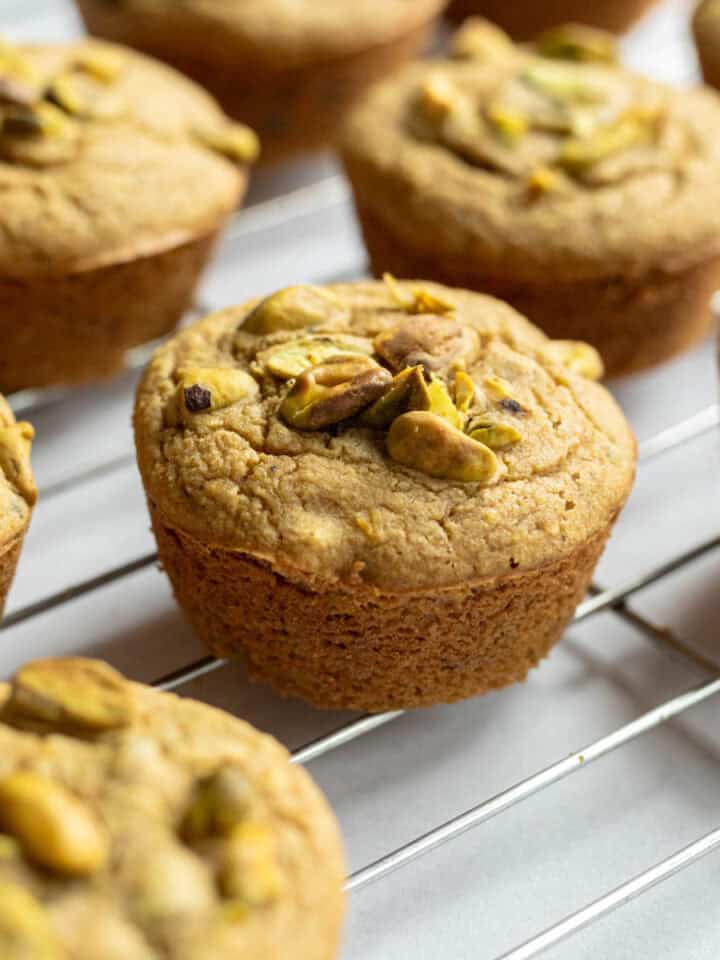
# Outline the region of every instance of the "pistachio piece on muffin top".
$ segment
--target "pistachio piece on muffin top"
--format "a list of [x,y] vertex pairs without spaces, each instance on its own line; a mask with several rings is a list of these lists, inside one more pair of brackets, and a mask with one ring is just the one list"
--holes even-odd
[[609,36],[587,27],[567,26],[547,31],[533,47],[515,46],[497,26],[472,19],[455,35],[452,58],[413,65],[374,89],[350,118],[343,140],[343,155],[375,273],[385,269],[494,293],[508,300],[552,336],[588,340],[600,349],[610,375],[630,372],[667,358],[705,333],[710,322],[709,297],[720,277],[720,226],[712,211],[720,200],[720,101],[708,90],[679,91],[631,73],[613,61],[613,45]]
[[37,491],[30,464],[31,445],[34,435],[33,427],[27,422],[16,422],[11,410],[4,398],[0,395],[0,616],[3,609],[6,595],[14,575],[24,535],[30,522],[33,507],[37,499]]
[[595,564],[633,482],[636,444],[612,397],[595,381],[603,369],[595,349],[582,343],[551,341],[508,306],[489,297],[422,282],[399,282],[388,276],[385,282],[291,288],[202,320],[157,350],[139,387],[134,420],[138,457],[162,564],[188,617],[216,656],[243,655],[253,676],[320,706],[382,710],[452,701],[520,680],[553,646],[587,587]]
[[342,914],[343,863],[336,823],[320,792],[280,745],[243,722],[206,705],[168,695],[128,681],[106,663],[78,658],[56,658],[25,663],[9,683],[0,685],[0,952],[5,960],[231,960],[282,960],[292,942],[292,955],[303,960],[334,960]]

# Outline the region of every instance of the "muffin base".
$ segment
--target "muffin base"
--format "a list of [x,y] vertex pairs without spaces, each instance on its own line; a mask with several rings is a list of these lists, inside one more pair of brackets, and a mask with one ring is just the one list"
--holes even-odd
[[4,545],[0,546],[0,619],[2,619],[5,604],[10,587],[14,578],[22,547],[25,531],[23,531],[20,535]]
[[262,145],[260,164],[274,163],[299,152],[317,150],[333,142],[348,112],[367,87],[416,55],[423,47],[430,34],[432,23],[425,23],[387,43],[376,45],[340,58],[312,62],[299,67],[280,69],[275,64],[246,60],[232,64],[220,64],[176,54],[172,49],[147,39],[141,27],[129,22],[120,25],[117,13],[101,9],[95,0],[79,3],[88,31],[93,35],[134,47],[169,64],[202,85],[217,99],[228,115],[249,125],[260,137]]
[[192,305],[194,292],[203,269],[213,249],[219,232],[215,231],[190,242],[156,254],[60,277],[0,280],[0,392],[8,393],[27,388],[87,382],[108,377],[123,368],[126,350],[171,331]]
[[433,256],[418,254],[397,241],[374,213],[360,206],[358,213],[373,272],[380,277],[386,270],[401,278],[421,277],[450,285],[494,295],[510,303],[553,338],[584,340],[594,345],[602,355],[607,377],[623,376],[655,366],[688,349],[707,334],[712,322],[711,297],[720,287],[720,258],[716,257],[676,272],[657,270],[638,277],[611,277],[563,283],[522,284],[512,279],[483,274],[458,258],[453,260],[439,252]]
[[603,0],[593,3],[586,0],[546,0],[542,2],[522,2],[514,3],[507,0],[453,0],[447,14],[453,20],[460,21],[472,15],[483,16],[497,23],[516,40],[531,40],[548,27],[571,22],[580,22],[618,33],[624,32],[651,7],[656,0]]
[[384,592],[367,586],[318,588],[307,581],[293,581],[279,574],[267,563],[241,552],[207,545],[166,523],[155,505],[149,505],[161,561],[186,617],[216,657],[242,657],[253,680],[266,682],[283,695],[298,696],[319,707],[379,712],[453,702],[518,682],[551,651],[585,593],[613,522],[570,553],[535,570],[482,580],[467,586],[403,593]]

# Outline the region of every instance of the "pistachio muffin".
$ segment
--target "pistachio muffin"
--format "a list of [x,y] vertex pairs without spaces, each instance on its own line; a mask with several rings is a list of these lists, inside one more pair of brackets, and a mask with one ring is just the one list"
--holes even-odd
[[4,960],[282,960],[290,954],[298,960],[333,960],[343,911],[343,861],[336,823],[319,790],[276,741],[217,709],[129,682],[104,662],[60,657],[26,664],[0,692],[0,954]]
[[292,153],[324,147],[335,139],[337,129],[358,96],[372,83],[415,55],[425,43],[437,16],[448,0],[357,0],[353,3],[339,3],[335,0],[315,0],[311,3],[288,0],[129,0],[77,0],[90,33],[139,48],[177,67],[213,93],[231,116],[250,124],[261,134],[263,160],[276,161]]
[[32,426],[25,422],[17,423],[6,401],[0,395],[0,619],[2,614],[7,594],[14,576],[23,541],[37,497],[37,492],[30,465],[30,450],[34,432]]
[[288,288],[266,299],[209,316],[156,351],[139,387],[135,415],[137,452],[161,559],[186,616],[216,656],[243,656],[252,676],[321,707],[380,711],[454,701],[522,680],[555,644],[581,597],[634,478],[635,446],[629,428],[609,394],[590,379],[602,372],[598,354],[587,345],[551,341],[509,307],[489,297],[428,284],[397,283]]
[[704,0],[698,6],[693,19],[693,30],[703,75],[706,82],[714,87],[720,87],[720,4],[715,0]]
[[0,242],[0,387],[5,393],[24,388],[85,381],[109,375],[121,366],[126,349],[171,330],[191,303],[196,284],[221,227],[238,204],[246,182],[246,166],[258,147],[252,132],[229,121],[210,97],[167,67],[127,50],[89,40],[64,45],[19,47],[0,42],[0,189],[3,195]]
[[620,34],[634,24],[654,4],[655,0],[558,0],[512,0],[452,0],[448,13],[452,19],[459,21],[474,15],[481,15],[496,23],[509,32],[517,40],[532,40],[540,31],[572,21],[590,25]]
[[344,135],[343,153],[373,269],[407,277],[427,276],[438,281],[490,292],[509,301],[551,336],[589,341],[601,351],[609,376],[631,373],[666,360],[704,336],[710,323],[710,298],[720,282],[720,223],[715,212],[720,201],[720,100],[709,90],[678,91],[627,72],[609,60],[607,37],[587,28],[567,27],[544,34],[534,51],[514,46],[497,27],[477,20],[459,32],[455,45],[456,59],[413,65],[375,89],[351,118]]

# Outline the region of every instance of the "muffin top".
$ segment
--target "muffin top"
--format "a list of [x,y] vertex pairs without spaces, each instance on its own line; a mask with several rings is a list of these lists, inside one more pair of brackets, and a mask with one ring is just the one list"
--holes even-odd
[[131,683],[101,661],[64,658],[36,661],[21,668],[10,684],[0,685],[0,950],[3,960],[111,960],[278,960],[287,956],[288,943],[297,944],[293,957],[319,958],[336,937],[342,909],[343,866],[336,824],[322,796],[304,771],[291,763],[278,742],[219,710]]
[[606,390],[587,378],[602,372],[596,352],[582,343],[553,342],[506,305],[492,298],[430,284],[389,282],[289,288],[263,301],[224,311],[196,324],[156,351],[139,388],[135,417],[139,462],[149,499],[166,522],[209,543],[237,549],[270,563],[283,576],[328,583],[368,584],[382,590],[423,590],[533,568],[572,549],[607,526],[625,500],[633,480],[635,446],[625,420]]
[[169,68],[122,48],[91,40],[62,45],[21,47],[0,43],[0,189],[3,199],[0,239],[0,275],[24,277],[66,274],[159,252],[212,231],[235,207],[245,180],[244,167],[256,150],[255,136],[246,128],[231,124],[208,94]]
[[7,402],[0,395],[0,552],[11,541],[25,530],[30,517],[31,510],[37,499],[37,492],[30,465],[30,448],[34,433],[32,426],[26,422],[17,423]]
[[720,251],[720,223],[714,212],[720,199],[720,100],[709,90],[678,91],[630,73],[612,61],[612,47],[606,35],[586,27],[557,28],[541,38],[533,49],[514,46],[500,30],[482,21],[472,21],[455,37],[455,59],[412,65],[374,89],[350,119],[344,136],[343,151],[357,188],[410,247],[430,248],[480,258],[489,272],[526,281],[555,275],[563,281],[646,271],[650,268],[679,269]]
[[310,3],[292,0],[124,0],[90,0],[95,6],[105,7],[108,19],[121,20],[132,17],[146,28],[150,38],[156,31],[164,46],[172,46],[174,53],[233,63],[239,60],[270,62],[286,67],[338,56],[391,40],[431,19],[447,6],[448,0],[357,0],[353,3],[340,3],[336,0],[314,0]]

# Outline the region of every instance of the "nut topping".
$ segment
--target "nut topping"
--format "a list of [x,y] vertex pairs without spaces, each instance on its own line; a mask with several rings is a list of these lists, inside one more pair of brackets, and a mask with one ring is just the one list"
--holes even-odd
[[581,62],[590,62],[615,63],[617,59],[616,39],[613,35],[602,30],[579,24],[566,24],[548,30],[537,39],[535,46],[540,55],[548,58]]
[[181,831],[184,838],[191,842],[214,835],[227,833],[246,818],[250,810],[251,794],[249,782],[243,772],[231,766],[225,766],[196,784],[191,802],[183,821]]
[[493,23],[481,17],[469,17],[453,36],[451,51],[453,56],[458,59],[470,59],[483,61],[512,53],[513,43],[509,36],[500,28]]
[[523,439],[520,432],[512,426],[479,420],[472,424],[467,433],[472,439],[484,444],[492,450],[500,450],[519,442]]
[[104,866],[109,854],[109,837],[87,805],[58,782],[28,771],[19,771],[0,781],[0,826],[18,840],[27,856],[41,866],[61,875],[82,877],[96,872]]
[[222,848],[219,878],[220,888],[225,897],[247,903],[253,906],[265,906],[278,899],[284,889],[284,878],[276,859],[276,840],[269,827],[260,822],[248,821],[235,827]]
[[411,410],[430,410],[431,400],[422,365],[406,368],[393,378],[384,394],[362,414],[361,421],[363,425],[376,429],[386,429],[396,417]]
[[552,340],[544,347],[544,353],[573,371],[590,380],[598,380],[602,379],[604,372],[603,362],[597,350],[590,345],[581,341],[563,340]]
[[498,466],[496,457],[488,447],[466,435],[442,418],[432,413],[419,411],[405,414],[394,421],[388,433],[387,446],[390,456],[399,463],[433,477],[466,483],[472,482],[487,483],[496,475]]
[[248,127],[242,124],[235,123],[226,125],[217,129],[205,129],[197,132],[198,139],[206,146],[229,159],[240,164],[249,164],[254,162],[260,154],[260,143],[256,134]]
[[299,376],[307,370],[339,355],[351,355],[368,356],[372,349],[367,341],[356,337],[346,337],[314,336],[291,341],[271,348],[258,355],[258,363],[266,370],[281,379],[291,379]]
[[177,371],[179,382],[176,392],[171,399],[166,410],[166,421],[169,426],[176,426],[182,422],[186,424],[199,414],[216,411],[243,400],[250,400],[256,397],[259,391],[258,384],[252,376],[244,371],[230,367],[217,368],[184,368]]
[[419,316],[401,322],[392,328],[377,335],[374,341],[375,351],[392,371],[397,372],[408,366],[421,365],[430,370],[439,370],[470,355],[478,347],[473,331],[460,327],[455,321],[440,316]]
[[16,883],[0,881],[0,955],[5,960],[61,960],[61,952],[53,933],[48,916],[42,906],[28,890]]
[[280,415],[290,426],[305,430],[317,430],[338,423],[355,415],[378,399],[385,391],[392,378],[389,371],[379,366],[369,358],[339,356],[302,374],[293,385],[280,406]]
[[21,723],[27,721],[60,730],[78,730],[84,732],[100,732],[126,726],[131,719],[131,701],[127,682],[117,671],[101,661],[68,657],[36,660],[20,668],[13,678],[11,696],[5,709],[10,720]]
[[265,335],[284,330],[290,331],[340,320],[349,320],[349,311],[335,294],[323,288],[310,285],[299,285],[285,288],[262,300],[247,316],[242,326],[244,332],[260,335]]

